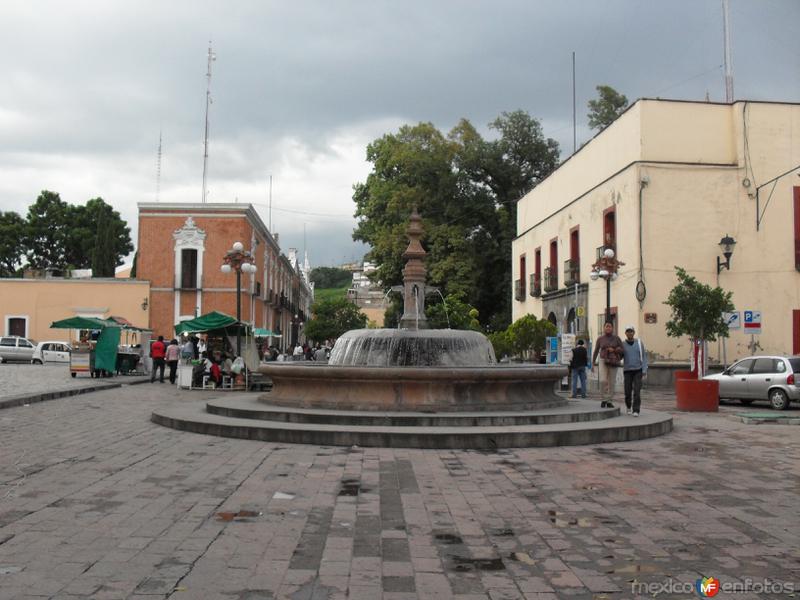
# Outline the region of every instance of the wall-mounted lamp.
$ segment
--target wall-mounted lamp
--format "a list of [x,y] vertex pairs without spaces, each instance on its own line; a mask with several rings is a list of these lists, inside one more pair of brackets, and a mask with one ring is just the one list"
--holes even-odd
[[725,259],[724,263],[717,255],[717,274],[719,274],[723,268],[730,270],[730,261],[736,242],[733,238],[726,234],[727,235],[720,240],[719,245],[722,250]]
[[142,301],[141,306],[142,310],[145,311],[148,309],[149,304],[149,300],[146,296]]

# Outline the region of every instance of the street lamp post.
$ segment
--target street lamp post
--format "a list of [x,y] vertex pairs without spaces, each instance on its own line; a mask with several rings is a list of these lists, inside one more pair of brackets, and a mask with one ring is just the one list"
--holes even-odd
[[236,241],[223,259],[221,270],[224,273],[236,272],[236,314],[237,322],[236,345],[237,357],[241,355],[241,272],[253,273],[258,269],[254,263],[255,257],[248,251],[244,250],[243,243]]
[[605,279],[606,283],[606,298],[605,321],[610,323],[611,319],[610,308],[611,310],[611,281],[617,280],[619,267],[625,264],[616,259],[614,250],[611,248],[605,248],[602,257],[597,260],[592,266],[592,270],[590,274],[590,279],[595,281],[599,278]]

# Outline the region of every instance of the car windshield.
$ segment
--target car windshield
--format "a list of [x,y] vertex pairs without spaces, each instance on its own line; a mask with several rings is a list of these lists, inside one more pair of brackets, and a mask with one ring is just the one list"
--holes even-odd
[[800,357],[796,358],[790,358],[789,361],[791,365],[792,369],[794,373],[800,373]]

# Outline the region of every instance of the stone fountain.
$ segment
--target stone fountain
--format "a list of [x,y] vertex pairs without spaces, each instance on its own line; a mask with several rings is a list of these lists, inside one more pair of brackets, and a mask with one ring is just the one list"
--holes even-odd
[[570,401],[555,393],[555,384],[568,373],[561,365],[498,365],[490,341],[479,332],[428,329],[425,313],[425,296],[436,289],[426,285],[425,251],[421,243],[423,232],[421,216],[414,209],[406,232],[410,243],[404,253],[403,285],[394,289],[403,294],[403,312],[398,329],[369,329],[349,331],[337,340],[328,365],[309,362],[267,363],[258,369],[274,383],[271,391],[258,397],[211,399],[201,410],[184,407],[154,411],[153,421],[176,428],[219,435],[276,441],[336,445],[455,448],[484,448],[568,445],[624,441],[651,437],[671,431],[672,419],[667,414],[644,411],[638,419],[619,417],[619,408],[603,409],[593,401]]

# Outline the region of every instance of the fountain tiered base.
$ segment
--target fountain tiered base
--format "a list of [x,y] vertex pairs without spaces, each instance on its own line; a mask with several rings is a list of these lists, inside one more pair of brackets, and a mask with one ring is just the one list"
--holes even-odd
[[205,406],[183,405],[154,411],[153,421],[179,429],[223,436],[292,443],[399,447],[496,449],[500,447],[553,446],[627,441],[658,436],[671,430],[672,420],[668,414],[644,411],[639,418],[621,418],[618,408],[602,409],[597,401],[569,401],[554,392],[556,384],[568,373],[565,367],[540,365],[498,366],[489,340],[477,331],[425,330],[424,295],[426,289],[420,219],[415,210],[408,231],[410,243],[404,257],[408,259],[404,273],[404,329],[354,330],[338,338],[329,364],[299,362],[262,364],[259,371],[272,380],[273,390],[261,396],[211,399]]

